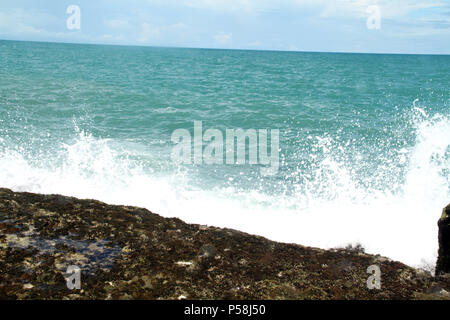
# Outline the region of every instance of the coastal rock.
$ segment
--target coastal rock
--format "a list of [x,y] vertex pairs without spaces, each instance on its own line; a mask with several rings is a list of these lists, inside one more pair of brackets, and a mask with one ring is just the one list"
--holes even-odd
[[[0,299],[229,299],[448,299],[450,290],[449,279],[434,278],[429,274],[416,270],[398,262],[344,248],[328,250],[275,242],[234,230],[188,224],[178,219],[168,219],[141,208],[125,206],[113,206],[94,200],[80,200],[63,196],[17,193],[7,189],[0,189]],[[381,271],[381,289],[368,289],[367,282],[370,275],[367,271],[370,265],[377,265]],[[79,287],[69,285],[69,270],[81,270]]]
[[442,275],[440,274],[450,273],[450,203],[445,209],[444,207],[441,217],[438,222],[439,232],[438,236],[439,242],[439,247],[438,258],[436,266],[436,275]]

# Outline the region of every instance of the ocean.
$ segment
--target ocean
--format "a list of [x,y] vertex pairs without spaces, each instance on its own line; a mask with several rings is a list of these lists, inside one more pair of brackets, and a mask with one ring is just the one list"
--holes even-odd
[[[368,253],[378,254],[415,266],[434,266],[437,255],[437,224],[442,208],[450,202],[450,56],[316,53],[112,46],[0,41],[0,186],[19,191],[60,194],[82,198],[96,199],[113,204],[140,206],[166,217],[178,217],[187,222],[236,229],[275,240],[323,248],[345,247],[349,244],[361,244]],[[225,137],[227,130],[240,129],[257,132],[278,133],[279,143],[268,146],[277,161],[273,174],[263,174],[267,164],[223,160],[210,163],[203,161],[174,162],[174,132],[192,133],[192,150],[204,150],[209,145],[201,136],[208,130]],[[257,142],[249,138],[245,154],[248,159],[254,147],[262,148],[259,134]],[[195,125],[201,123],[200,139],[195,139]]]

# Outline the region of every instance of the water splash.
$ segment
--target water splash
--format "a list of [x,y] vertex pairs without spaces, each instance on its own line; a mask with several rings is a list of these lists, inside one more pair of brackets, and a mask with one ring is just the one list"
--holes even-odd
[[168,217],[176,216],[188,222],[227,227],[265,236],[274,240],[327,248],[359,242],[371,253],[378,253],[411,265],[434,264],[437,252],[437,221],[440,211],[450,200],[450,119],[448,115],[437,114],[430,117],[424,109],[416,106],[416,100],[408,120],[416,139],[411,146],[403,146],[395,149],[395,154],[380,154],[377,165],[372,164],[369,173],[363,152],[355,149],[351,142],[327,135],[308,138],[311,151],[308,157],[318,159],[310,171],[292,170],[278,181],[295,181],[286,187],[289,191],[269,194],[262,191],[260,183],[274,183],[261,180],[251,188],[244,188],[231,182],[227,187],[201,188],[195,183],[198,177],[191,171],[180,168],[167,172],[157,172],[148,160],[137,160],[130,156],[133,152],[124,148],[122,143],[109,139],[100,139],[76,128],[77,138],[74,143],[63,143],[55,149],[55,155],[35,159],[24,149],[8,147],[6,135],[0,142],[0,185],[18,191],[45,193],[55,193],[83,198],[95,198],[109,203],[141,206]]

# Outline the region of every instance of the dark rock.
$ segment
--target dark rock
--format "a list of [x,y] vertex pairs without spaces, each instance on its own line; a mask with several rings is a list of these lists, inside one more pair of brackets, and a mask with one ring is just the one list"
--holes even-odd
[[438,222],[439,230],[438,238],[439,240],[439,247],[438,258],[436,268],[436,275],[440,275],[446,273],[450,273],[450,204],[445,208],[443,210],[442,215]]
[[[256,236],[233,230],[187,224],[178,219],[166,219],[145,209],[125,206],[113,206],[94,200],[82,200],[54,195],[48,196],[26,193],[16,193],[6,189],[0,189],[0,299],[185,299],[322,299],[449,299],[450,278],[444,276],[437,278],[398,262],[350,249],[325,250],[292,244],[278,243]],[[374,264],[378,265],[382,273],[382,290],[369,290],[366,284],[368,277],[367,268]],[[81,271],[81,289],[68,290],[66,283],[68,266],[77,266]],[[441,237],[447,246],[449,240]]]

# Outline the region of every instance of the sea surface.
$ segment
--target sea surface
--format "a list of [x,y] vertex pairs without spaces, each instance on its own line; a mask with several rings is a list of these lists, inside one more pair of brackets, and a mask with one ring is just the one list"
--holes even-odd
[[[376,253],[415,266],[433,266],[437,255],[437,224],[442,208],[450,202],[450,56],[345,54],[107,46],[0,41],[0,186],[19,191],[60,194],[101,200],[109,203],[141,206],[166,217],[177,217],[189,222],[237,229],[274,240],[324,248],[333,248],[359,243],[370,253]],[[175,145],[171,138],[176,129],[186,129],[194,136],[194,121],[202,121],[203,130],[216,129],[225,134],[227,129],[279,130],[279,170],[273,175],[261,174],[262,164],[182,164],[172,161],[171,154]]]

